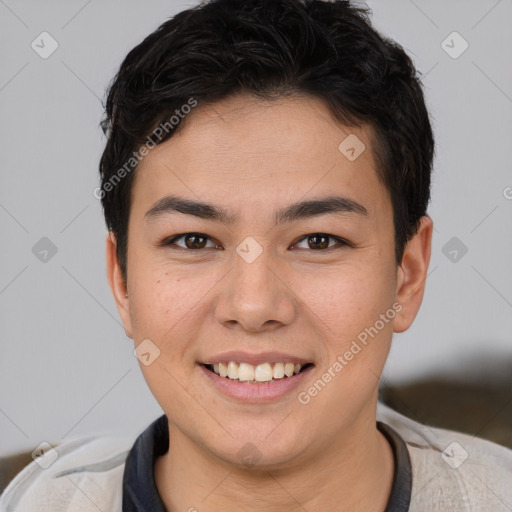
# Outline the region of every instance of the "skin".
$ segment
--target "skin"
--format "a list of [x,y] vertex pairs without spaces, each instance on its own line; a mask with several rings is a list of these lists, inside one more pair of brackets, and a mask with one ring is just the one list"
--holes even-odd
[[[346,128],[334,120],[321,100],[307,96],[266,101],[240,94],[210,105],[200,105],[189,114],[183,130],[149,152],[139,165],[133,189],[128,233],[127,284],[123,280],[116,256],[116,241],[113,232],[106,237],[107,277],[127,334],[137,344],[149,337],[162,353],[150,366],[140,365],[144,377],[169,420],[170,451],[156,460],[155,473],[156,485],[168,511],[197,510],[201,512],[230,510],[270,512],[316,510],[384,511],[391,490],[394,464],[391,447],[375,427],[378,385],[394,332],[404,332],[413,322],[422,301],[431,248],[432,220],[425,216],[415,237],[408,243],[400,266],[395,263],[392,207],[388,192],[378,177],[372,152],[370,127]],[[300,389],[273,403],[237,403],[216,391],[196,363],[225,350],[256,352],[278,350],[301,356],[316,364]],[[333,213],[276,225],[273,212],[297,201],[321,198],[334,194],[353,199],[367,208],[368,214]],[[360,332],[374,324],[397,301],[403,309],[306,405],[299,403],[297,393],[308,389],[350,346]],[[232,226],[183,214],[168,214],[148,222],[143,214],[167,193],[220,206],[239,218]],[[349,161],[337,147],[351,132],[364,142],[366,149],[355,161]],[[159,242],[190,231],[209,236],[202,249],[187,249],[183,238],[164,248]],[[236,247],[249,235],[264,249],[261,255],[250,265],[237,254]],[[257,447],[261,456],[251,467],[243,465],[236,454],[248,441]],[[327,250],[306,235],[324,233],[347,240],[351,245],[341,245],[331,238]]]

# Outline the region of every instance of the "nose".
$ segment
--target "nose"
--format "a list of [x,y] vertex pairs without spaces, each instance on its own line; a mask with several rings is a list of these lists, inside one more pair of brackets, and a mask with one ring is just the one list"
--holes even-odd
[[237,254],[234,258],[234,264],[232,270],[225,277],[215,308],[215,314],[217,321],[231,328],[237,326],[245,331],[256,332],[270,331],[291,323],[295,317],[297,301],[287,274],[283,266],[279,266],[269,252],[264,250],[262,254],[254,261],[248,262]]

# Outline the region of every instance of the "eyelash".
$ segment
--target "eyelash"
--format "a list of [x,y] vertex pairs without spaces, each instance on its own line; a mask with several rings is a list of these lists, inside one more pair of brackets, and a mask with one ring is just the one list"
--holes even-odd
[[[311,233],[300,238],[294,244],[294,245],[313,236],[318,236],[318,235],[337,241],[339,245],[338,247],[334,246],[328,247],[324,249],[305,249],[314,252],[328,252],[333,249],[345,247],[352,247],[352,244],[342,238],[322,232],[314,232],[316,233]],[[178,240],[190,236],[197,236],[212,240],[210,237],[202,233],[196,232],[188,232],[168,238],[162,241],[160,245],[166,247],[172,246]],[[190,252],[201,251],[207,249],[212,249],[214,248],[191,249],[184,247],[177,246],[179,249]]]

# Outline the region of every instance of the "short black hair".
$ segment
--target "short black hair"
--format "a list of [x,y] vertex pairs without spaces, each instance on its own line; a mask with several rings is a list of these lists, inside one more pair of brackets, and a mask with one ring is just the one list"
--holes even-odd
[[396,263],[400,264],[406,244],[417,231],[421,217],[425,215],[430,197],[431,172],[434,154],[434,139],[419,77],[412,61],[400,45],[376,31],[369,21],[370,9],[347,0],[212,0],[183,11],[166,21],[128,53],[109,87],[101,126],[108,139],[100,161],[101,188],[96,189],[101,199],[107,226],[117,238],[117,257],[126,283],[128,227],[134,173],[141,156],[139,149],[144,145],[150,147],[165,141],[186,124],[186,113],[197,104],[214,102],[239,93],[249,93],[266,100],[297,95],[312,95],[325,103],[334,118],[346,126],[370,126],[375,160],[379,177],[390,194],[394,218]]

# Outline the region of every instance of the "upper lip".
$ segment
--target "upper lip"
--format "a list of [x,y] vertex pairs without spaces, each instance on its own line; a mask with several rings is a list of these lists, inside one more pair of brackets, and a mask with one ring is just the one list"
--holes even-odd
[[205,358],[201,363],[204,364],[214,364],[223,362],[223,363],[231,361],[248,363],[253,365],[257,365],[265,363],[278,362],[300,364],[312,363],[311,360],[303,358],[290,354],[276,351],[256,353],[250,353],[242,351],[228,351]]

